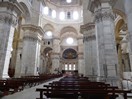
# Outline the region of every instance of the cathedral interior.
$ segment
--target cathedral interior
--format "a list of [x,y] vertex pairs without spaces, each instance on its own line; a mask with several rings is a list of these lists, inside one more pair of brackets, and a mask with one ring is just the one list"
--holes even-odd
[[0,79],[13,78],[18,78],[24,76],[28,76],[32,75],[36,76],[46,74],[59,74],[63,73],[69,75],[82,75],[94,81],[105,81],[109,83],[114,85],[118,85],[125,89],[132,89],[132,5],[132,0],[0,0]]

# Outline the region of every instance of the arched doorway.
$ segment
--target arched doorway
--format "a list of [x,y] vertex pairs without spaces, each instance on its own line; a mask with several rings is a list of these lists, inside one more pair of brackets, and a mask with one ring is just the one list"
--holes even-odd
[[41,74],[47,73],[51,73],[52,63],[51,55],[52,53],[52,48],[48,47],[46,47],[43,52],[43,65],[41,69]]

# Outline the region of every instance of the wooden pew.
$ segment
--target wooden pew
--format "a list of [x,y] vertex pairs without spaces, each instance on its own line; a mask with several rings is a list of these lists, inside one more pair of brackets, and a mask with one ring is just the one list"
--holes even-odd
[[87,98],[98,99],[96,98],[101,99],[116,99],[116,96],[117,98],[119,93],[123,94],[124,98],[125,99],[127,99],[127,93],[128,93],[132,92],[128,90],[129,91],[122,90],[117,87],[110,86],[110,84],[106,84],[102,82],[91,82],[87,79],[86,81],[86,79],[80,80],[71,77],[69,78],[66,77],[60,80],[61,81],[56,81],[52,83],[51,83],[48,85],[44,85],[44,88],[37,88],[36,91],[40,93],[40,97],[36,99],[43,99],[43,95],[45,95],[50,98],[73,98],[75,99],[80,96],[87,99]]
[[127,99],[127,93],[131,93],[131,91],[127,91],[121,90],[117,89],[119,90],[111,90],[95,89],[84,89],[86,90],[78,89],[51,89],[37,88],[36,91],[40,92],[40,98],[35,98],[38,99],[43,99],[43,95],[45,95],[49,98],[72,98],[76,99],[79,95],[80,96],[84,98],[92,97],[96,96],[97,97],[92,99],[97,99],[98,96],[102,97],[100,98],[104,97],[104,99],[116,99],[117,95],[117,94],[122,93],[124,97],[124,99]]

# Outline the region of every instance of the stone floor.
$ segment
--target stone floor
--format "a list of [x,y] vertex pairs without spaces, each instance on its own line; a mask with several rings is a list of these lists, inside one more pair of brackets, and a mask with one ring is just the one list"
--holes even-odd
[[[25,89],[23,91],[15,93],[14,94],[3,97],[0,99],[35,99],[39,97],[39,92],[34,91],[37,89],[35,88],[42,88],[43,86],[44,85],[48,85],[46,84],[50,83],[54,81],[57,81],[61,78],[57,78],[57,79],[52,80],[37,86],[31,88]],[[121,95],[119,98],[116,99],[123,99]],[[132,99],[132,97],[131,97],[127,99]],[[80,98],[79,97],[79,99],[80,99]]]

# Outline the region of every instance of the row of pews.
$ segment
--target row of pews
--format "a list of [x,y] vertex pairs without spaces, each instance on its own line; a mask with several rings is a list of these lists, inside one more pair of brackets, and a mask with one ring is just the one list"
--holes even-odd
[[11,93],[11,94],[16,92],[21,91],[26,87],[29,86],[27,87],[32,87],[40,84],[48,80],[55,78],[61,77],[63,75],[59,74],[43,74],[45,75],[35,76],[22,76],[21,78],[17,78],[3,79],[0,80],[0,91],[1,95],[0,96],[2,96],[7,95]]
[[93,82],[89,81],[87,77],[76,77],[72,76],[68,77],[69,76],[65,77],[58,81],[54,81],[54,82],[47,84],[49,85],[44,85],[43,88],[37,88],[36,91],[40,93],[40,94],[39,98],[35,98],[38,99],[45,99],[44,96],[44,95],[48,98],[57,98],[74,99],[78,99],[80,97],[83,99],[115,99],[120,95],[118,94],[122,94],[124,98],[125,99],[127,99],[127,94],[132,92],[129,90],[124,90],[120,89],[116,86],[110,86],[110,84],[106,84],[103,82]]

